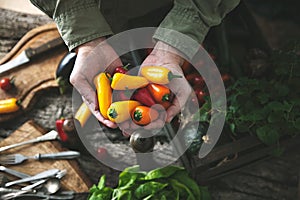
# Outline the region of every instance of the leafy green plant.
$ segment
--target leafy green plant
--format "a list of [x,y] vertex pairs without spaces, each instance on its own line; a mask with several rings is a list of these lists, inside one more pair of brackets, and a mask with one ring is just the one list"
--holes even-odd
[[[268,61],[270,66],[264,76],[256,78],[244,77],[237,78],[234,82],[226,88],[227,98],[226,126],[234,135],[239,136],[246,134],[256,135],[262,142],[268,145],[278,144],[280,137],[293,136],[299,133],[300,129],[300,54],[300,42],[294,42],[285,48],[273,52]],[[210,100],[208,99],[204,105],[200,109],[194,119],[198,120],[201,123],[212,123],[213,119]]]
[[190,177],[185,169],[181,167],[171,165],[166,167],[155,169],[151,171],[147,172],[140,171],[139,166],[135,166],[127,168],[119,174],[119,185],[115,188],[106,187],[105,184],[106,178],[104,174],[100,179],[98,185],[94,185],[90,190],[89,200],[155,200],[167,200],[171,199],[176,200],[187,200],[185,199],[194,200],[207,200],[211,198],[206,187],[202,187],[198,186],[196,182]]

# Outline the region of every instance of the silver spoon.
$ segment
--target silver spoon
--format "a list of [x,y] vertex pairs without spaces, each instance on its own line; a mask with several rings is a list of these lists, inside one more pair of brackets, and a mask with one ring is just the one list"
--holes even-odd
[[49,194],[53,194],[57,192],[60,188],[61,187],[60,180],[60,179],[66,175],[67,171],[65,170],[61,170],[60,173],[59,171],[55,177],[51,177],[47,179],[43,179],[35,183],[22,188],[20,189],[23,190],[30,190],[37,187],[38,186],[42,184],[44,184],[44,188],[45,192]]
[[46,194],[54,194],[61,188],[61,184],[60,179],[59,179],[55,177],[53,178],[49,178],[45,183],[43,187],[43,191],[44,190]]
[[30,193],[33,192],[35,193],[30,195],[34,195],[37,194],[33,188],[35,188],[39,186],[44,183],[45,183],[43,189],[44,187],[44,195],[50,195],[56,193],[60,188],[61,187],[60,180],[67,172],[66,170],[60,170],[55,177],[52,177],[47,179],[43,179],[30,185],[24,187],[17,191],[12,191],[9,193],[5,194],[1,196],[1,199],[6,200],[7,200],[19,197],[26,195],[26,193]]

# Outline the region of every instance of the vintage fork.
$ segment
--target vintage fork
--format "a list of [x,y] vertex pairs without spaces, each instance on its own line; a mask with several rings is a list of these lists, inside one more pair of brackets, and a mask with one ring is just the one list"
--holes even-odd
[[37,160],[44,159],[73,159],[80,156],[80,153],[76,151],[66,151],[62,152],[46,154],[37,154],[33,156],[25,156],[21,154],[17,154],[7,155],[0,156],[0,163],[4,165],[8,165],[19,164],[26,160],[31,159]]

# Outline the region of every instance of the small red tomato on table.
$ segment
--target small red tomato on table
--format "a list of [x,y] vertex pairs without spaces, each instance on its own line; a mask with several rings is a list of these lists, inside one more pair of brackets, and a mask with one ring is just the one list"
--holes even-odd
[[0,88],[5,91],[6,91],[10,90],[13,86],[13,80],[14,80],[13,78],[9,78],[5,77],[6,78],[2,78],[0,81]]

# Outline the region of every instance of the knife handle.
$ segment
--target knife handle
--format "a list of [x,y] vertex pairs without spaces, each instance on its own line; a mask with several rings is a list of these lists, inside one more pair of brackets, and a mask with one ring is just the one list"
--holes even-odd
[[57,38],[56,38],[36,48],[27,48],[25,51],[26,54],[29,59],[31,59],[52,49],[62,46],[64,43],[64,42],[61,37]]
[[38,154],[33,157],[37,160],[44,159],[72,159],[76,158],[80,156],[80,153],[76,151],[66,151],[64,152],[53,153],[47,154]]

